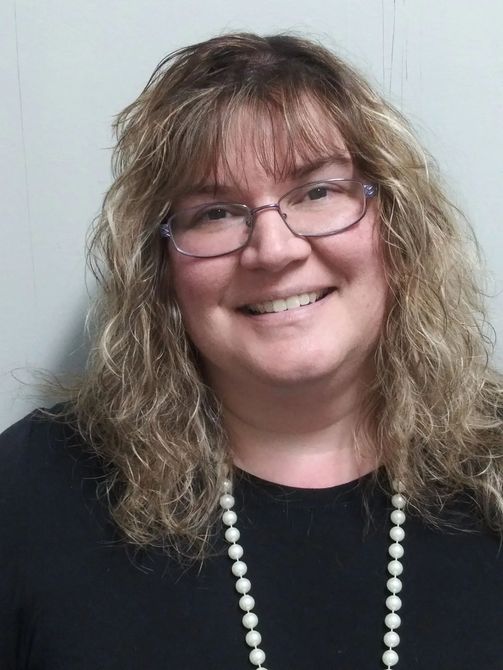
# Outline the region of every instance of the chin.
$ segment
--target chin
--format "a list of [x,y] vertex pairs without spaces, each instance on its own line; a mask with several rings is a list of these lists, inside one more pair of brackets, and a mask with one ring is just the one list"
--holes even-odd
[[279,365],[277,360],[273,364],[254,371],[253,376],[261,382],[278,387],[299,387],[326,380],[337,373],[338,365],[323,366],[312,363],[299,364],[299,360],[290,365],[285,365],[285,361],[281,361],[281,365]]

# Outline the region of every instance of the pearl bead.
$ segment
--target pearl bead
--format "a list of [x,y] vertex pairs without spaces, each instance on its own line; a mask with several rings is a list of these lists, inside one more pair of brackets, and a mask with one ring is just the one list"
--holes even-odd
[[402,542],[405,536],[405,532],[404,529],[399,526],[396,526],[391,528],[389,534],[392,540],[396,541],[394,542]]
[[225,534],[225,539],[230,543],[234,543],[238,541],[240,536],[240,533],[238,529],[234,527],[230,527],[226,529]]
[[399,559],[403,557],[404,551],[402,545],[396,542],[396,543],[390,545],[389,550],[388,550],[391,557],[395,559]]
[[398,628],[401,624],[401,619],[399,615],[394,612],[391,612],[385,616],[385,624],[388,628],[393,629]]
[[389,647],[395,647],[399,645],[400,639],[399,635],[396,632],[392,631],[388,631],[384,636],[383,640],[385,645]]
[[400,509],[394,509],[390,516],[392,523],[397,524],[395,525],[400,525],[404,523],[406,517],[404,512]]
[[[268,670],[262,665],[266,657],[265,653],[259,646],[262,640],[261,634],[255,629],[258,624],[258,617],[252,610],[255,606],[255,600],[249,593],[251,589],[251,581],[243,576],[247,573],[247,564],[241,560],[244,552],[243,547],[237,543],[240,537],[240,532],[235,526],[237,519],[236,513],[231,509],[235,503],[230,479],[225,479],[223,483],[223,493],[220,497],[220,505],[223,509],[222,522],[228,527],[225,531],[225,538],[229,544],[228,555],[234,561],[231,567],[232,573],[237,579],[235,586],[236,591],[241,595],[239,599],[239,606],[245,613],[242,618],[242,624],[248,631],[245,636],[246,644],[252,648],[249,654],[249,659],[252,665],[259,666],[259,670]],[[390,529],[389,535],[393,542],[387,550],[392,559],[388,564],[388,572],[392,575],[387,581],[387,588],[391,594],[386,599],[386,606],[390,611],[385,617],[384,621],[389,630],[383,636],[384,644],[389,648],[382,654],[382,660],[388,670],[397,664],[399,659],[398,654],[392,649],[400,644],[400,637],[395,630],[401,625],[401,618],[396,612],[401,608],[402,604],[400,597],[396,594],[402,591],[402,581],[397,577],[403,573],[403,566],[399,559],[404,555],[404,549],[400,543],[405,537],[405,533],[401,525],[405,522],[406,514],[402,511],[407,502],[401,492],[405,489],[400,482],[396,481],[392,483],[397,491],[392,497],[392,504],[395,508],[390,515],[391,522],[395,525]]]
[[237,577],[242,577],[246,574],[247,570],[247,566],[245,562],[241,561],[237,561],[235,562],[234,562],[231,568],[233,575]]
[[404,496],[399,493],[398,493],[392,496],[392,504],[395,508],[402,509],[405,507],[406,503]]
[[252,664],[257,666],[262,664],[265,659],[265,654],[262,649],[257,648],[252,650],[251,649],[249,656],[250,661]]
[[239,579],[238,579],[235,585],[236,591],[241,594],[245,594],[249,592],[251,588],[251,583],[249,579],[243,577]]
[[247,613],[243,615],[242,620],[243,626],[246,628],[251,629],[256,628],[256,627],[258,623],[258,618],[255,613],[251,612],[247,612]]
[[398,576],[402,574],[403,570],[403,566],[401,562],[395,559],[388,563],[388,570],[390,574],[394,576]]
[[260,644],[262,639],[261,635],[258,631],[254,630],[252,630],[247,633],[245,638],[247,645],[251,647],[255,647],[259,645]]
[[386,606],[389,610],[394,611],[398,611],[401,607],[402,603],[400,597],[396,595],[391,595],[387,597],[386,602]]
[[239,605],[241,609],[245,611],[249,611],[252,610],[255,605],[255,601],[253,597],[249,595],[244,595],[240,598],[239,603]]
[[393,666],[397,664],[398,662],[398,654],[393,650],[388,650],[383,653],[382,658],[383,663],[388,666]]
[[227,510],[233,507],[235,503],[235,499],[234,498],[231,494],[227,493],[223,494],[220,498],[220,505],[223,509],[227,509]]
[[235,512],[231,510],[228,510],[223,513],[222,518],[223,523],[228,526],[231,526],[235,524],[237,520],[237,516]]
[[240,559],[243,555],[243,548],[241,545],[237,544],[232,544],[228,549],[228,554],[231,559],[236,560]]
[[396,577],[393,577],[387,580],[387,587],[390,592],[394,594],[398,593],[400,592],[402,588],[402,584],[401,580]]

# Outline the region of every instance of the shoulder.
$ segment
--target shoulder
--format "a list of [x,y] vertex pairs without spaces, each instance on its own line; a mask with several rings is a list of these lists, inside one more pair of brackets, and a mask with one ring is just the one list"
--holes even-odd
[[54,406],[48,413],[41,409],[34,411],[11,426],[0,435],[0,513],[4,517],[19,518],[29,511],[30,518],[44,512],[50,513],[51,509],[76,495],[81,495],[84,489],[96,492],[96,480],[103,478],[104,472],[98,459],[87,446],[77,430],[68,422],[54,418],[50,414],[60,413],[64,406]]
[[56,405],[48,411],[44,408],[35,410],[9,427],[0,434],[0,461],[4,467],[14,468],[28,456],[34,456],[41,455],[42,451],[50,452],[69,439],[72,433],[75,436],[69,425],[58,421],[49,415],[58,413],[64,406]]
[[59,419],[54,416],[62,413],[65,405],[56,405],[48,410],[44,408],[35,410],[6,429],[0,436],[0,472],[10,475],[15,475],[21,468],[25,475],[30,471],[43,468],[49,464],[53,464],[61,458],[71,458],[82,459],[86,451],[86,446],[82,438],[70,422]]
[[98,496],[98,487],[106,472],[100,462],[70,422],[65,422],[50,416],[50,412],[59,413],[64,408],[56,406],[47,414],[42,410],[36,410],[14,424],[0,435],[0,575],[0,630],[7,632],[0,636],[0,667],[25,667],[18,657],[31,652],[31,643],[26,648],[25,641],[33,639],[33,631],[48,625],[63,631],[65,616],[55,625],[54,609],[69,612],[70,606],[67,593],[71,593],[71,607],[82,594],[82,575],[87,575],[93,560],[97,563],[98,576],[107,564],[102,557],[106,547],[113,545],[115,530],[108,513],[108,508]]

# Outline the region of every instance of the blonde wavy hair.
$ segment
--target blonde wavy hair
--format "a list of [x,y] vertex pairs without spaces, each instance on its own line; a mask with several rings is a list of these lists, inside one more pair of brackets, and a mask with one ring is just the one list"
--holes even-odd
[[[108,474],[105,484],[113,516],[128,540],[136,545],[160,544],[182,556],[205,557],[217,515],[222,480],[231,466],[219,403],[201,374],[197,353],[187,337],[169,279],[166,245],[158,230],[175,199],[216,171],[219,161],[225,160],[227,139],[243,109],[257,121],[253,139],[258,159],[275,177],[300,155],[313,158],[332,149],[330,133],[321,133],[312,109],[320,109],[330,126],[338,128],[361,176],[377,185],[381,241],[389,289],[389,309],[375,355],[376,377],[365,401],[365,410],[356,441],[371,440],[390,480],[400,477],[411,503],[429,522],[439,523],[441,507],[462,491],[470,494],[488,525],[500,532],[503,527],[503,443],[501,425],[501,378],[489,365],[491,342],[486,333],[482,294],[475,279],[476,245],[461,215],[444,194],[432,160],[418,144],[405,118],[366,83],[356,70],[318,44],[292,35],[229,34],[178,50],[163,60],[138,98],[119,114],[114,125],[118,140],[113,157],[114,181],[107,194],[90,242],[91,262],[102,288],[92,316],[95,332],[89,363],[65,410],[92,449],[103,459]],[[286,152],[279,162],[262,130],[265,119],[271,131],[287,133]]]

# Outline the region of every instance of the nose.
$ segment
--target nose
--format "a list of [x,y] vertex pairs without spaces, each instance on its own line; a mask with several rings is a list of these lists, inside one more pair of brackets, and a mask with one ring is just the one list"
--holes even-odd
[[287,226],[277,205],[266,205],[255,209],[252,213],[254,218],[253,229],[250,240],[241,253],[241,264],[248,269],[265,269],[276,272],[281,270],[291,263],[305,260],[311,252],[311,244],[307,238],[296,236]]

